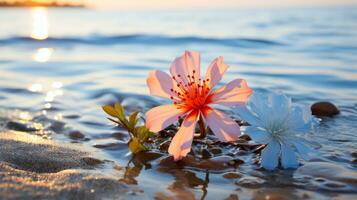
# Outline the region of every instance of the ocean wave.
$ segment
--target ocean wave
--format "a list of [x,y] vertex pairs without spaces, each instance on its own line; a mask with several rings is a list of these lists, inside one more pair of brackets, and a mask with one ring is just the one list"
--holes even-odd
[[12,37],[0,39],[0,45],[4,45],[9,46],[19,44],[41,44],[48,43],[52,45],[75,45],[79,44],[90,45],[110,45],[133,44],[161,45],[169,45],[192,44],[196,44],[219,45],[237,47],[256,47],[273,46],[284,45],[281,43],[276,41],[264,39],[256,38],[212,38],[208,37],[188,36],[177,36],[179,37],[160,35],[136,34],[132,34],[130,35],[104,36],[95,36],[73,37],[50,37],[44,40],[37,40],[33,38],[29,37]]

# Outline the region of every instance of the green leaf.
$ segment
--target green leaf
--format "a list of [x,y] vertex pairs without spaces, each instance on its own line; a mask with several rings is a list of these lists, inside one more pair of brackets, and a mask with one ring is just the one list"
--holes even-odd
[[149,149],[148,148],[140,143],[137,138],[133,138],[129,143],[129,148],[132,153],[137,153],[141,151],[145,151]]
[[156,135],[156,133],[154,132],[149,131],[148,133],[150,138],[151,137],[152,137]]
[[148,130],[145,126],[141,126],[137,128],[136,127],[137,137],[139,140],[140,141],[143,143],[147,141],[147,140],[150,136],[151,135],[149,129]]
[[118,119],[120,119],[118,121],[114,119],[110,118],[107,118],[117,124],[128,131],[130,136],[131,136],[131,140],[129,142],[129,148],[132,153],[137,153],[141,151],[145,151],[151,149],[145,145],[145,144],[149,138],[155,135],[156,134],[147,129],[145,125],[138,127],[137,126],[139,120],[138,116],[139,112],[133,112],[128,119],[125,115],[125,111],[123,107],[120,103],[117,103],[112,106],[108,105],[102,106],[103,110],[109,115]]
[[135,112],[131,114],[129,118],[129,124],[132,130],[133,129],[134,129],[138,121],[137,118],[138,112]]
[[118,114],[114,108],[112,106],[108,105],[104,105],[103,107],[102,105],[102,108],[104,111],[105,112],[109,115],[113,117],[117,117],[118,115]]
[[115,117],[118,117],[120,121],[121,120],[124,124],[124,121],[126,121],[125,117],[125,113],[124,109],[120,103],[115,103],[114,107],[116,112],[119,114]]

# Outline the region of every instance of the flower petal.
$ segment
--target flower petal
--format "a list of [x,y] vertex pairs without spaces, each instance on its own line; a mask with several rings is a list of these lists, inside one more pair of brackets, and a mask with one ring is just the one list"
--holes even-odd
[[239,115],[240,119],[245,121],[249,123],[251,126],[262,127],[262,123],[261,123],[259,118],[257,117],[255,113],[254,113],[249,109],[245,106],[236,106],[234,110],[235,113]]
[[268,94],[268,100],[270,108],[270,111],[273,113],[277,113],[277,114],[269,116],[271,117],[269,118],[275,121],[284,121],[288,116],[290,112],[292,101],[291,103],[291,98],[287,97],[287,96],[280,92],[272,92]]
[[176,105],[172,104],[168,105],[164,105],[152,108],[146,114],[146,126],[150,131],[157,132],[165,128],[170,125],[176,121],[177,121],[179,116],[183,116],[186,112],[182,109],[179,109]]
[[200,77],[200,53],[196,52],[185,51],[183,55],[182,56],[175,59],[171,65],[170,70],[171,75],[174,76],[178,83],[183,82],[181,83],[187,84],[192,81],[192,76],[195,81],[197,84]]
[[224,74],[228,67],[229,66],[225,64],[223,60],[223,57],[220,56],[213,61],[208,68],[206,73],[205,78],[206,82],[208,79],[208,85],[211,90],[222,78]]
[[309,108],[301,106],[293,106],[290,113],[288,122],[292,130],[293,130],[297,132],[308,132],[312,128],[315,121],[312,119],[314,119]]
[[267,132],[261,129],[254,127],[250,126],[245,129],[245,133],[254,141],[257,143],[262,144],[267,144],[272,138],[272,136]]
[[269,115],[271,115],[275,113],[271,113],[269,109],[270,109],[268,99],[264,94],[258,92],[254,92],[249,98],[247,105],[247,107],[250,111],[251,112],[255,114],[262,124],[260,125],[264,126],[267,121],[268,123],[269,119]]
[[232,119],[224,114],[224,113],[214,109],[208,107],[208,108],[203,110],[203,114],[206,120],[207,124],[213,132],[220,140],[225,142],[237,140],[240,135],[240,128],[238,124]]
[[292,101],[291,103],[291,98],[287,97],[287,96],[280,92],[273,92],[268,95],[268,100],[273,109],[277,112],[281,113],[281,114],[289,112],[289,111],[291,107]]
[[236,79],[217,89],[216,91],[212,93],[211,97],[212,103],[227,106],[233,106],[245,104],[248,99],[248,97],[252,94],[253,90],[249,88],[245,80],[241,79]]
[[310,147],[308,143],[303,139],[298,137],[288,137],[290,138],[290,142],[295,148],[299,154],[302,159],[307,160],[311,159],[311,154],[316,153],[314,149]]
[[268,170],[273,170],[278,166],[278,162],[280,150],[280,146],[278,142],[275,140],[271,140],[266,147],[262,150],[261,157],[261,163],[262,167]]
[[299,164],[297,160],[297,159],[296,155],[294,151],[290,146],[290,145],[284,142],[282,142],[281,145],[281,163],[284,169],[285,168],[297,168]]
[[150,92],[151,95],[163,97],[168,98],[172,95],[171,89],[173,88],[173,81],[171,77],[166,73],[158,70],[154,70],[154,71],[149,72],[149,75],[147,79],[147,84],[149,88]]
[[185,156],[190,152],[196,124],[199,116],[198,112],[193,111],[186,117],[182,123],[182,124],[178,131],[173,138],[169,147],[168,152],[173,156],[176,161],[181,159]]

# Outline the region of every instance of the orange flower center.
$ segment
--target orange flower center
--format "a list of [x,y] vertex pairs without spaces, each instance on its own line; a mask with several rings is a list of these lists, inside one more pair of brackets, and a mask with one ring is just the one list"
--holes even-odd
[[209,86],[209,79],[202,80],[201,78],[197,79],[195,76],[195,70],[193,70],[192,73],[185,76],[178,74],[172,77],[173,81],[176,85],[171,90],[172,94],[170,98],[174,101],[174,104],[178,105],[178,109],[183,109],[187,112],[192,110],[201,111],[210,103],[209,93],[211,88]]

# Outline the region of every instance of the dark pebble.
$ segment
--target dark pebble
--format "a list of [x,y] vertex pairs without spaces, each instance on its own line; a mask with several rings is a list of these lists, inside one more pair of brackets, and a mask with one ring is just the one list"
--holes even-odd
[[51,126],[50,124],[49,129],[53,130],[54,132],[58,133],[62,132],[65,128],[65,123],[63,122],[53,120],[52,122],[51,120]]
[[136,154],[135,158],[141,162],[142,163],[146,163],[157,159],[164,156],[166,154],[164,154],[157,152],[149,151],[145,151],[147,152],[140,152]]
[[167,151],[171,142],[172,141],[169,140],[162,142],[160,145],[159,149],[162,151]]
[[83,134],[79,131],[72,131],[69,133],[69,137],[74,140],[83,139],[85,137],[84,134]]
[[242,135],[238,138],[246,141],[250,141],[251,139],[248,135],[244,134]]
[[16,122],[11,121],[7,123],[6,127],[9,129],[17,131],[30,132],[37,131],[37,129],[33,127],[29,126],[26,124],[21,123],[17,122]]
[[189,155],[188,155],[181,160],[175,162],[172,157],[173,156],[169,156],[160,160],[159,165],[162,167],[168,168],[170,169],[181,168],[185,166],[201,170],[208,171],[206,170],[218,171],[230,169],[232,169],[232,166],[228,164],[232,159],[231,157],[227,156],[221,156],[209,159],[203,160],[197,159],[196,157]]
[[93,166],[98,165],[104,163],[104,162],[98,159],[90,157],[83,157],[82,160],[88,165]]
[[338,109],[335,105],[329,102],[316,102],[318,103],[314,103],[311,107],[312,114],[318,116],[326,116],[330,117],[339,114],[340,111]]
[[239,197],[235,194],[229,194],[231,195],[224,200],[239,200]]
[[212,157],[213,155],[205,148],[201,150],[201,155],[203,159],[207,159]]
[[228,162],[228,164],[232,166],[237,167],[242,164],[244,163],[244,161],[239,159],[235,159]]
[[335,182],[330,182],[323,184],[327,187],[334,188],[341,188],[346,187],[346,185],[341,183]]
[[228,172],[224,174],[223,173],[223,177],[227,179],[237,179],[242,177],[242,175],[240,173],[236,172]]
[[173,137],[174,136],[174,132],[171,130],[160,130],[162,131],[158,131],[160,132],[158,133],[161,138]]
[[98,144],[93,146],[96,148],[111,150],[116,150],[127,149],[128,147],[128,145],[124,143],[110,143],[108,144]]
[[264,182],[265,181],[259,178],[253,177],[246,177],[244,178],[243,178],[236,182],[236,185],[241,186],[247,188],[260,188],[261,186]]
[[355,158],[357,158],[357,150],[356,152],[352,152],[352,156]]
[[223,151],[219,148],[213,148],[209,151],[211,151],[211,153],[215,154],[215,155],[223,153],[221,152]]
[[241,126],[248,126],[251,125],[247,122],[240,120],[235,120],[236,122],[237,123]]
[[116,133],[112,133],[111,136],[112,137],[118,140],[125,141],[128,137],[128,133],[118,132],[114,132]]
[[65,115],[64,118],[71,119],[79,119],[80,117],[80,115]]
[[220,157],[216,157],[206,160],[204,160],[200,162],[197,164],[197,168],[207,170],[215,170],[213,171],[225,170],[233,167],[228,163],[232,160],[232,157],[228,156],[218,156]]

